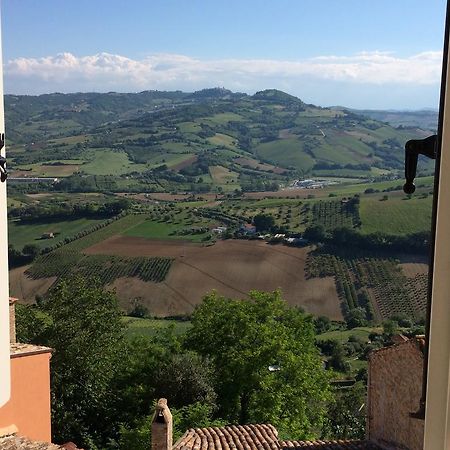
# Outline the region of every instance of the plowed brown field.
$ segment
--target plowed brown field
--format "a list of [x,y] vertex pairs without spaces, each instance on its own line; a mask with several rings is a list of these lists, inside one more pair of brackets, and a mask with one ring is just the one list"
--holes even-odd
[[139,297],[153,315],[164,316],[190,313],[201,300],[204,295],[214,289],[225,296],[244,297],[252,289],[270,291],[280,288],[289,304],[303,307],[307,311],[316,315],[326,315],[332,319],[343,320],[333,277],[306,280],[304,274],[304,266],[309,249],[292,248],[279,245],[270,245],[264,242],[237,240],[219,241],[215,245],[206,247],[196,244],[173,241],[163,241],[121,236],[115,236],[89,248],[85,252],[91,254],[104,254],[130,256],[167,256],[176,259],[164,283],[149,283],[133,278],[117,279],[113,285],[124,307],[128,308],[132,300]]
[[36,295],[44,295],[56,280],[56,277],[46,278],[34,280],[25,275],[24,272],[31,266],[24,266],[11,270],[9,273],[9,280],[10,296],[18,298],[23,303],[34,303]]

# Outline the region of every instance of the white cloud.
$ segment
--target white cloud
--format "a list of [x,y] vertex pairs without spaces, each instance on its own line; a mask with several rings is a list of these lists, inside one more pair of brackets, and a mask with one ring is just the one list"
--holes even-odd
[[39,58],[18,58],[7,61],[4,66],[6,91],[13,93],[29,93],[88,91],[137,91],[149,89],[167,90],[178,89],[189,91],[214,86],[224,86],[230,89],[251,92],[265,88],[282,87],[298,95],[302,93],[299,86],[323,82],[348,83],[370,87],[395,84],[406,89],[414,87],[437,85],[440,79],[442,53],[435,51],[428,51],[408,57],[401,57],[389,52],[363,52],[348,56],[323,56],[297,61],[266,59],[217,59],[209,60],[174,54],[155,54],[139,60],[130,59],[124,56],[105,53],[80,57],[67,53]]

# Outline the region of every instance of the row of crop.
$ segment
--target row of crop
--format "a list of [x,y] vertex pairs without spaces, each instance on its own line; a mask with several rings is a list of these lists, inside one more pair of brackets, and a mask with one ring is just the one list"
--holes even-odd
[[91,255],[85,256],[78,252],[62,251],[57,251],[38,258],[34,263],[25,273],[33,279],[47,278],[52,277],[62,278],[69,276],[79,275],[85,277],[90,277],[95,276],[104,285],[113,283],[116,279],[124,277],[137,277],[145,281],[158,283],[164,281],[170,269],[173,260],[169,258],[153,257],[149,258],[145,257],[133,258],[103,255]]
[[318,277],[333,276],[335,280],[336,288],[339,297],[344,306],[343,310],[348,312],[358,307],[358,295],[355,287],[355,283],[344,259],[335,255],[324,253],[317,253],[313,255],[310,254],[307,260],[305,270],[306,276],[309,278]]
[[46,254],[58,249],[63,246],[82,238],[99,230],[106,227],[116,221],[126,216],[127,212],[123,212],[118,215],[97,224],[91,227],[86,229],[79,232],[74,235],[65,237],[63,240],[58,242],[51,246],[46,247],[42,249],[41,254]]
[[313,204],[311,209],[312,213],[312,225],[321,225],[325,229],[332,229],[342,227],[353,227],[353,214],[345,205],[338,201],[320,201]]
[[420,318],[426,306],[426,292],[427,280],[425,275],[418,275],[412,280],[406,278],[396,260],[366,257],[362,258],[345,258],[327,253],[314,252],[308,257],[305,269],[306,277],[313,277],[334,276],[337,292],[344,306],[344,311],[350,311],[355,308],[363,308],[367,319],[372,320],[375,314],[374,310],[375,304],[381,319],[386,319],[396,314],[405,314],[412,318]]
[[87,248],[108,238],[121,233],[127,229],[140,223],[145,220],[145,216],[138,214],[129,214],[113,222],[104,227],[102,227],[87,235],[67,244],[64,248],[71,251],[80,251]]
[[244,222],[248,220],[245,216],[239,215],[231,215],[223,212],[217,209],[209,208],[199,208],[197,211],[198,215],[209,218],[217,220],[229,225],[236,225],[241,222]]
[[412,278],[408,279],[408,291],[409,295],[412,300],[412,304],[415,314],[418,318],[425,317],[426,312],[427,308],[428,298],[428,274],[417,274]]
[[71,272],[79,263],[84,256],[78,252],[57,250],[51,253],[39,256],[27,270],[25,273],[32,278],[36,279],[54,277],[61,277]]

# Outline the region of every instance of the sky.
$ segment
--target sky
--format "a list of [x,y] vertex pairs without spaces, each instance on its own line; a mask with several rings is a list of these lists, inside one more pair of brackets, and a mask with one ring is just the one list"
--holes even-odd
[[324,106],[339,105],[358,108],[405,109],[437,108],[439,99],[445,10],[445,0],[3,0],[1,4],[4,78],[5,92],[17,94],[39,94],[53,92],[137,92],[145,90],[176,90],[191,91],[218,86],[250,94],[263,89],[276,88],[297,96],[306,102]]

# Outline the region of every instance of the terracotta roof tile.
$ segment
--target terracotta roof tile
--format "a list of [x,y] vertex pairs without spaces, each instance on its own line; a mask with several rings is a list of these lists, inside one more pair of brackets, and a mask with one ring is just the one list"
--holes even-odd
[[17,356],[28,354],[34,354],[52,352],[52,349],[47,347],[30,344],[18,343],[10,343],[10,354],[12,357]]
[[62,448],[50,443],[31,441],[23,437],[11,436],[6,437],[0,438],[0,448],[3,450],[59,450]]
[[381,450],[378,446],[368,441],[344,440],[324,441],[319,440],[315,441],[281,441],[280,443],[281,449],[300,449],[304,448],[316,450]]
[[271,425],[259,425],[234,425],[222,427],[217,427],[197,428],[188,430],[174,446],[173,448],[179,450],[279,450],[277,430]]
[[379,450],[379,447],[367,441],[352,441],[348,440],[332,441],[278,441],[278,431],[271,425],[257,424],[259,425],[233,425],[222,427],[213,427],[189,429],[174,446],[172,450],[277,450],[309,448],[317,450]]

